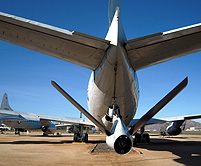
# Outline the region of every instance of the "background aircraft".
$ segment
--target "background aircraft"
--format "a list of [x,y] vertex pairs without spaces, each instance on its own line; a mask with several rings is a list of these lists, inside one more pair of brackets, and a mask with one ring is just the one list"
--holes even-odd
[[[175,136],[181,134],[182,130],[186,129],[185,128],[185,123],[186,120],[199,119],[201,118],[201,114],[193,115],[186,115],[171,117],[157,118],[153,118],[148,121],[145,125],[145,126],[142,127],[140,132],[144,132],[146,126],[156,124],[163,124],[167,122],[171,122],[171,123],[163,132],[164,135]],[[139,119],[133,119],[129,126],[131,126],[135,124]],[[137,142],[143,142],[147,140],[139,139],[140,135],[138,135]]]
[[[68,126],[64,124],[65,125],[56,125],[51,121],[67,123],[70,124],[81,126],[84,127],[84,126],[89,127],[94,126],[91,122],[85,119],[79,118],[71,118],[55,116],[52,116],[37,114],[22,112],[17,112],[12,110],[9,104],[7,94],[5,93],[2,100],[0,111],[0,122],[7,125],[8,126],[15,129],[15,134],[20,134],[21,131],[23,131],[35,129],[40,129],[43,131],[43,135],[53,134],[57,131],[57,127],[66,126]],[[86,132],[83,137],[83,138],[86,142],[87,137],[88,139],[88,135]]]
[[[119,1],[114,0],[109,2],[109,13],[110,29],[106,39],[110,40],[110,44],[105,40],[98,39],[81,33],[68,31],[49,26],[35,22],[26,20],[10,15],[2,14],[2,39],[43,53],[86,67],[95,71],[95,77],[100,73],[103,68],[104,62],[100,64],[100,63],[103,58],[104,51],[108,51],[108,47],[115,48],[111,45],[117,45],[119,52],[127,51],[128,55],[129,63],[127,63],[130,70],[136,75],[135,71],[140,69],[182,56],[199,51],[200,47],[199,35],[200,31],[200,24],[196,25],[163,33],[159,33],[129,41],[125,41],[124,35],[120,24],[121,20],[119,9],[120,9]],[[112,139],[109,145],[115,148],[115,142],[121,142],[125,145],[127,139],[131,148],[131,137],[128,135],[127,130],[123,124],[129,125],[128,124],[136,112],[131,109],[132,113],[129,115],[125,115],[124,109],[121,105],[121,114],[116,112],[118,125],[113,125],[114,130],[108,131],[100,122],[102,116],[99,117],[100,110],[96,113],[92,111],[93,116],[87,114],[85,110],[80,107],[80,110],[101,129]],[[187,79],[184,79],[169,95],[172,96],[168,99],[164,98],[166,102],[162,104],[158,103],[156,106],[160,105],[160,109],[158,107],[153,115],[145,114],[145,118],[141,119],[131,127],[130,134],[133,134],[138,129],[144,125],[147,121],[187,85]],[[133,104],[132,108],[137,106],[138,96],[137,80],[134,76],[133,83],[136,91],[131,96],[132,102],[128,102],[128,105]],[[117,22],[121,31],[117,30],[117,36],[121,38],[120,42],[125,49],[121,50],[121,46],[116,43],[115,38],[112,39],[114,32],[116,32],[114,28]],[[58,47],[53,44],[51,40],[45,40],[42,36],[48,35],[51,33],[50,39],[51,37],[61,38],[57,40]],[[74,102],[58,85],[53,82],[53,85],[69,99]],[[118,151],[123,154],[129,152],[129,147],[128,149]],[[77,56],[79,53],[84,56],[90,53],[90,57]],[[113,110],[117,109],[115,101],[113,105]],[[22,33],[21,28],[26,29],[26,33]],[[125,100],[129,100],[131,98],[123,96]],[[15,35],[13,35],[12,28],[15,28]],[[116,128],[120,129],[121,133],[116,132]],[[123,132],[126,136],[120,137]],[[74,105],[80,106],[75,101]],[[111,117],[106,120],[110,121],[113,117]],[[116,96],[114,94],[113,99],[115,100]],[[125,55],[123,60],[127,59]],[[58,45],[59,41],[60,39],[61,43]],[[121,78],[121,82],[125,80]],[[124,76],[127,77],[127,72]],[[121,102],[126,105],[126,102]],[[112,96],[108,101],[110,102]],[[150,109],[151,113],[154,111]],[[37,33],[40,33],[40,37],[39,36]],[[70,47],[64,47],[70,45]],[[113,113],[109,115],[113,116]],[[105,124],[107,128],[109,126]],[[184,42],[186,40],[189,42]]]
[[6,125],[2,124],[0,126],[0,131],[3,135],[3,131],[6,131],[11,130],[11,127],[7,127]]

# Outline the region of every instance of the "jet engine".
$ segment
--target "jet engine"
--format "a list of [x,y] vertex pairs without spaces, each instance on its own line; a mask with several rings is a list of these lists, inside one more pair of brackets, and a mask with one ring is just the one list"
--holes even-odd
[[167,129],[168,136],[169,135],[179,135],[181,132],[181,128],[179,127],[180,128],[176,128],[173,126],[169,126]]
[[175,135],[173,136],[178,135],[181,133],[182,129],[180,128],[184,121],[182,120],[180,121],[172,122],[172,124],[171,125],[167,127],[167,134],[170,135]]
[[50,134],[54,134],[56,131],[56,126],[53,124],[51,124],[47,126],[42,126],[42,128],[41,128],[44,133],[44,135]]
[[127,154],[131,149],[133,145],[133,139],[129,133],[126,127],[123,122],[122,122],[120,118],[115,118],[114,124],[111,131],[112,134],[111,135],[106,137],[106,142],[108,146],[112,148],[119,154]]

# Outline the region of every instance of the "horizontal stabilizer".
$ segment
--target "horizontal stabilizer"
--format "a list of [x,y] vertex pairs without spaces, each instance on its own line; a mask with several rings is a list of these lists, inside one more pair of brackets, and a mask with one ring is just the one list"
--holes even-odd
[[139,70],[145,68],[158,64],[171,60],[187,55],[201,51],[201,23],[197,24],[170,31],[159,33],[154,34],[138,38],[127,41],[125,41],[125,47],[127,51],[128,57],[132,66],[135,70]]
[[81,112],[91,121],[103,132],[107,134],[105,135],[109,135],[107,136],[111,135],[110,131],[109,131],[98,121],[87,111],[77,102],[66,92],[56,83],[53,81],[51,81],[51,83],[65,98],[69,101]]
[[188,82],[188,77],[187,77],[178,85],[170,92],[151,109],[141,118],[132,126],[131,127],[130,131],[129,132],[131,135],[137,132],[137,130],[141,128],[143,126],[156,114],[167,104],[178,94],[187,86]]
[[30,49],[62,60],[84,67],[89,69],[94,70],[98,67],[102,60],[105,54],[105,52],[109,46],[109,41],[96,37],[85,34],[75,31],[70,31],[38,22],[23,18],[8,14],[0,12],[0,40],[6,41],[10,43]]

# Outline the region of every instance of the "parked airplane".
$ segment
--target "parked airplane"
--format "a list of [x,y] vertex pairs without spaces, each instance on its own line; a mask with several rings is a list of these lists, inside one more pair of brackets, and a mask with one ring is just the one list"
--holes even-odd
[[[135,140],[149,140],[149,136],[143,133],[143,126],[158,112],[179,93],[186,87],[189,79],[186,78],[179,84],[140,119],[134,123],[131,123],[136,112],[138,104],[139,94],[138,81],[136,72],[141,69],[193,53],[197,52],[201,50],[201,24],[198,24],[162,33],[158,33],[135,39],[127,41],[122,24],[121,15],[120,0],[109,0],[109,19],[110,27],[105,39],[102,39],[74,31],[73,32],[11,15],[0,12],[0,39],[29,49],[40,52],[65,61],[79,65],[92,70],[88,88],[88,101],[89,113],[56,83],[52,80],[52,85],[67,99],[103,132],[107,135],[106,139],[107,145],[115,149],[118,154],[125,154],[129,152],[133,145],[133,140],[132,135],[136,133]],[[179,129],[181,123],[176,121],[169,130]],[[140,136],[136,134],[140,127],[142,132]],[[82,138],[82,129],[79,134],[75,136]]]
[[11,127],[8,127],[3,124],[1,124],[0,127],[0,131],[3,135],[3,131],[6,131],[11,130]]
[[[15,129],[15,134],[20,134],[21,130],[22,132],[24,131],[34,129],[40,129],[43,131],[43,135],[53,134],[57,131],[57,127],[65,126],[65,124],[61,125],[54,125],[53,121],[66,123],[81,126],[87,126],[92,127],[94,126],[91,122],[86,119],[78,118],[70,118],[55,116],[44,115],[38,114],[29,113],[21,112],[16,112],[12,110],[9,104],[7,94],[5,93],[3,97],[0,109],[0,123],[6,124],[5,125]],[[88,139],[88,135],[89,134],[85,133],[83,138],[84,140]]]
[[[171,117],[157,118],[153,118],[148,121],[141,129],[142,131],[140,132],[144,132],[144,127],[149,125],[156,124],[162,124],[167,122],[171,122],[171,125],[167,126],[166,130],[163,131],[163,135],[175,136],[180,134],[185,128],[186,119],[187,120],[197,119],[201,118],[201,114],[196,114],[194,115],[187,115]],[[129,126],[133,126],[139,119],[133,119]],[[143,142],[147,140],[145,140],[140,138],[139,139],[140,135],[137,136],[138,141],[136,142]]]

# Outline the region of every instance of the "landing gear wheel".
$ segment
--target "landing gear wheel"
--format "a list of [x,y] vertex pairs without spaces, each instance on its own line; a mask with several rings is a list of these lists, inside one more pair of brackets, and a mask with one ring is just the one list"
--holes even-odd
[[136,134],[135,137],[134,143],[150,143],[150,139],[149,134],[141,134],[143,135],[139,134]]
[[141,139],[142,143],[150,143],[150,139],[149,134],[143,134],[142,139],[141,137],[142,141]]
[[88,141],[88,134],[86,132],[84,135],[83,133],[82,142],[83,142],[87,143]]
[[141,134],[136,134],[135,137],[134,143],[140,143],[141,141]]
[[48,134],[44,133],[43,132],[43,136],[48,136]]
[[81,133],[74,133],[74,142],[79,142],[80,134]]
[[17,130],[15,130],[15,135],[20,135],[20,132]]

